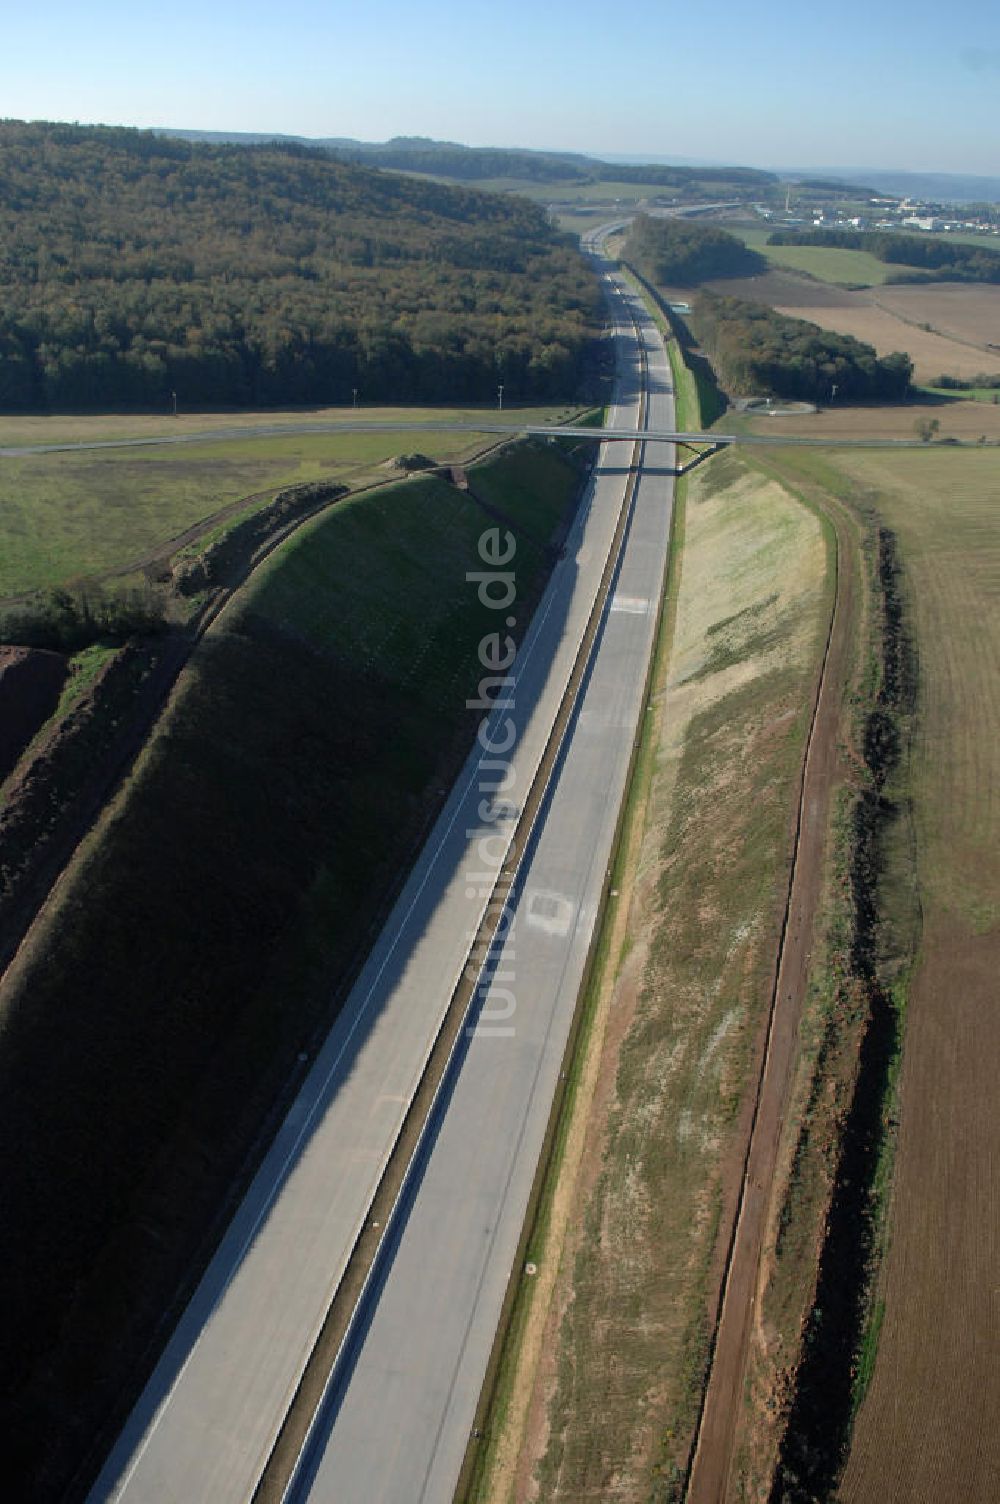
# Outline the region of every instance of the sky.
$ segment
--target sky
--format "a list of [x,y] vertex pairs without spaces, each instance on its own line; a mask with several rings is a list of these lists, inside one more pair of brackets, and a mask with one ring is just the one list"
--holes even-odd
[[521,146],[615,154],[674,156],[758,166],[860,166],[1000,175],[1000,4],[993,0],[842,0],[830,7],[784,0],[631,0],[627,5],[561,0],[235,0],[41,0],[33,5],[5,0],[0,58],[0,117],[381,139],[417,134],[475,145]]

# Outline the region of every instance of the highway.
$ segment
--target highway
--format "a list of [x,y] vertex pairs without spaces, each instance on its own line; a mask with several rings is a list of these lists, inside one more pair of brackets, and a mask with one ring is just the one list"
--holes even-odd
[[[347,1263],[468,955],[525,799],[545,750],[591,612],[623,502],[627,478],[619,459],[602,449],[594,477],[512,670],[512,707],[499,706],[483,719],[479,741],[451,795],[333,1029],[88,1497],[158,1504],[244,1504],[254,1493]],[[627,319],[616,334],[620,377],[610,417],[617,427],[636,427],[639,408],[637,347]],[[484,828],[482,792],[495,786],[497,755],[511,736],[516,752],[502,805]],[[654,596],[647,591],[641,613],[624,596],[610,620],[634,620],[651,633]],[[582,934],[593,917],[588,896],[578,919]],[[666,512],[661,495],[659,522],[665,537]],[[627,751],[628,731],[622,726],[617,738]]]
[[[363,1499],[374,1504],[448,1504],[456,1487],[527,1208],[598,913],[638,719],[643,712],[645,684],[668,548],[672,501],[671,454],[647,445],[646,470],[640,470],[627,540],[574,724],[511,904],[512,918],[482,986],[480,1015],[472,1015],[461,1056],[384,1261],[385,1271],[372,1294],[353,1350],[331,1390],[287,1497],[297,1504],[338,1504]],[[637,299],[632,305],[649,350],[650,423],[670,422],[673,406],[666,355],[655,327]]]

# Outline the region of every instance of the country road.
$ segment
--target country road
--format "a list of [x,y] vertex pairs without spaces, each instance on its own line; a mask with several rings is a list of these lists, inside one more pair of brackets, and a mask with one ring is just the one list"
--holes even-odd
[[[504,860],[520,808],[541,761],[593,605],[624,502],[628,472],[603,449],[595,475],[515,664],[509,714],[501,704],[482,724],[482,749],[472,754],[365,967],[210,1265],[91,1491],[91,1500],[245,1502],[258,1485],[406,1114]],[[611,420],[635,432],[639,406],[639,359],[630,320],[625,317],[617,333],[619,380]],[[516,753],[502,811],[483,830],[482,790],[495,782],[496,755],[512,730]],[[655,592],[648,591],[642,609],[620,604],[608,621],[634,622],[651,634]],[[664,541],[668,514],[661,477],[657,520]],[[583,932],[594,914],[587,908],[573,921]],[[621,727],[615,740],[629,745],[628,728]],[[610,804],[606,788],[598,784],[603,807]]]
[[[631,442],[635,431],[619,423],[602,428],[570,424],[548,425],[503,422],[484,415],[482,421],[414,421],[349,419],[314,422],[267,423],[173,435],[0,447],[0,458],[19,458],[69,452],[206,444],[255,438],[352,433],[422,433],[491,434],[500,438],[541,437],[564,437],[610,442]],[[780,447],[929,450],[938,448],[915,438],[846,437],[704,431],[679,431],[670,426],[651,425],[648,435],[650,442]],[[981,448],[980,440],[948,438],[948,447]]]

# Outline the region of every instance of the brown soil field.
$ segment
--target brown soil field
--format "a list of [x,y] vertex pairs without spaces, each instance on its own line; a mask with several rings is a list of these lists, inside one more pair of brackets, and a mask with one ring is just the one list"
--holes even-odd
[[[914,364],[914,380],[919,383],[928,383],[943,373],[965,380],[984,372],[1000,372],[1000,351],[981,350],[907,323],[882,307],[858,302],[857,306],[846,308],[830,308],[818,305],[779,309],[845,335],[849,335],[874,346],[880,357],[901,350],[909,354]],[[867,298],[869,294],[858,294],[858,298]]]
[[884,286],[876,290],[875,298],[880,307],[906,321],[930,324],[933,330],[949,338],[1000,354],[1000,286],[941,283],[922,286]]
[[856,1421],[853,1446],[840,1493],[843,1504],[932,1504],[945,1499],[981,1504],[1000,1498],[1000,1285],[998,1281],[1000,1124],[995,1095],[1000,1071],[1000,1014],[996,1006],[1000,950],[1000,601],[1000,475],[993,455],[940,450],[892,455],[832,455],[836,466],[862,489],[897,534],[920,667],[919,699],[911,767],[923,940],[908,997],[899,1105],[900,1126],[886,1260],[881,1282],[884,1316],[872,1382]]
[[851,291],[791,273],[771,272],[758,277],[714,282],[713,290],[726,295],[770,303],[781,312],[857,338],[873,345],[881,356],[903,349],[913,358],[917,383],[928,383],[943,373],[966,379],[985,372],[1000,372],[1000,287],[940,283],[880,287]]
[[[1000,404],[965,401],[929,401],[896,405],[828,408],[815,413],[788,416],[741,418],[739,425],[754,433],[839,439],[844,438],[890,438],[915,439],[918,421],[935,420],[940,424],[938,438],[951,437],[974,441],[984,436],[992,445],[1000,440]],[[727,413],[715,424],[720,432],[733,431],[734,417]]]

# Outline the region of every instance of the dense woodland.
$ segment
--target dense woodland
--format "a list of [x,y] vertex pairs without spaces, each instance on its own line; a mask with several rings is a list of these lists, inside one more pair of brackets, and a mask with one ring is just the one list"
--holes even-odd
[[181,408],[322,403],[391,401],[490,400],[502,381],[510,400],[567,397],[578,388],[599,303],[597,282],[571,241],[553,230],[541,209],[524,200],[490,195],[339,163],[327,153],[287,143],[250,147],[190,142],[128,129],[19,123],[0,121],[0,410],[168,409],[174,391]]
[[623,251],[624,258],[649,280],[663,285],[690,286],[715,278],[749,276],[768,268],[765,258],[745,245],[740,239],[712,225],[686,219],[661,219],[639,214],[634,221]]
[[1000,283],[1000,250],[939,238],[929,234],[913,235],[884,232],[821,230],[808,231],[778,230],[769,235],[769,243],[775,245],[811,245],[866,250],[882,262],[920,269],[919,274],[901,272],[888,279],[896,284],[920,280],[943,280]]
[[811,322],[782,315],[769,306],[701,290],[693,303],[693,324],[703,347],[723,386],[732,392],[747,395],[771,395],[800,400],[829,401],[835,392],[837,401],[900,401],[908,394],[913,364],[907,354],[895,353],[880,359],[872,347],[852,337],[824,330]]

